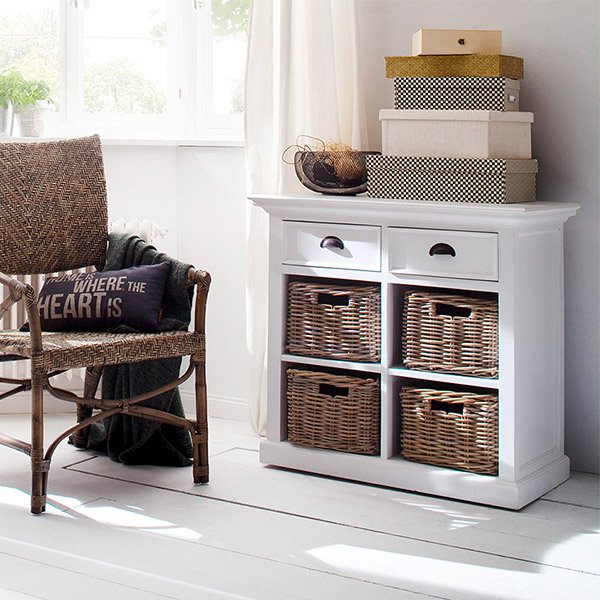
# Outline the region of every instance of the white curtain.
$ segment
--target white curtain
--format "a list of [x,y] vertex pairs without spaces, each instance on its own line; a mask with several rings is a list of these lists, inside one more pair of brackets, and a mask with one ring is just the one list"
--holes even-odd
[[[253,0],[248,48],[246,90],[246,157],[248,193],[309,193],[297,180],[293,167],[281,161],[284,149],[295,142],[298,135],[306,134],[328,141],[342,142],[356,149],[367,150],[366,121],[358,62],[359,53],[356,0]],[[264,435],[266,431],[266,341],[268,258],[267,243],[267,216],[248,202],[247,217],[247,234],[248,266],[247,299],[248,347],[251,356],[252,388],[249,393],[252,422],[257,432]]]

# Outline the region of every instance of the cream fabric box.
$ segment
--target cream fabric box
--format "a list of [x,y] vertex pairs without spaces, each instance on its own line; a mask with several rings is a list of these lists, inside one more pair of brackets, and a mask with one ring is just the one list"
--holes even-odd
[[366,157],[367,177],[367,197],[428,201],[465,202],[499,204],[530,202],[535,200],[535,182],[537,170],[537,159],[520,160],[458,158],[370,155]]
[[505,112],[485,110],[406,110],[384,109],[378,114],[382,125],[382,155],[394,155],[436,157],[531,159],[531,124],[533,120],[533,112]]
[[421,29],[412,35],[412,55],[453,55],[476,54],[499,55],[502,51],[502,32],[493,30],[454,30],[432,29]]

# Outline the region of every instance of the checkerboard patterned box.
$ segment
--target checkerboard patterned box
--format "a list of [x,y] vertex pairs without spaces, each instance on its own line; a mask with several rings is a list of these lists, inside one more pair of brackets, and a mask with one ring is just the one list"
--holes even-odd
[[466,202],[501,204],[530,202],[535,200],[535,178],[537,170],[537,160],[456,158],[391,156],[367,156],[366,162],[367,172],[367,197],[433,201]]
[[519,111],[519,103],[520,81],[499,77],[396,77],[394,81],[394,107],[398,109],[419,110],[474,110]]

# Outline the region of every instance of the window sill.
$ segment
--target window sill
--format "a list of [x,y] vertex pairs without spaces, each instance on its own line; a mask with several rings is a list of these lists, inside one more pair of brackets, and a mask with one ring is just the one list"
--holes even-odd
[[[163,140],[127,139],[105,138],[101,137],[102,145],[107,146],[163,146],[177,148],[243,148],[245,145],[242,140]],[[52,140],[67,139],[60,137],[12,137],[0,135],[0,142],[39,142]]]
[[[179,140],[157,139],[138,139],[132,138],[128,139],[106,138],[101,138],[102,145],[107,146],[138,146],[161,147],[229,147],[243,148],[246,144],[241,140]],[[0,142],[14,141],[17,142],[28,141],[32,142],[39,141],[44,141],[60,139],[68,139],[61,137],[41,137],[37,138],[29,137],[18,137],[0,136]]]
[[158,147],[162,146],[167,147],[244,147],[244,142],[240,140],[235,141],[225,140],[169,140],[127,139],[121,139],[101,138],[102,144],[106,146],[154,146]]

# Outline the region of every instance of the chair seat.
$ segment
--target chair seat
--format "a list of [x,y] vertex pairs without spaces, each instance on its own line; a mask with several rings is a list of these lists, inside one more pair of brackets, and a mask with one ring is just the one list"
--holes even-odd
[[[42,332],[42,354],[32,359],[34,366],[48,371],[84,367],[130,363],[202,353],[200,358],[204,359],[204,335],[196,332],[182,331],[169,331],[155,334],[141,333],[68,332]],[[0,331],[0,355],[16,355],[32,358],[30,334],[16,330]]]

